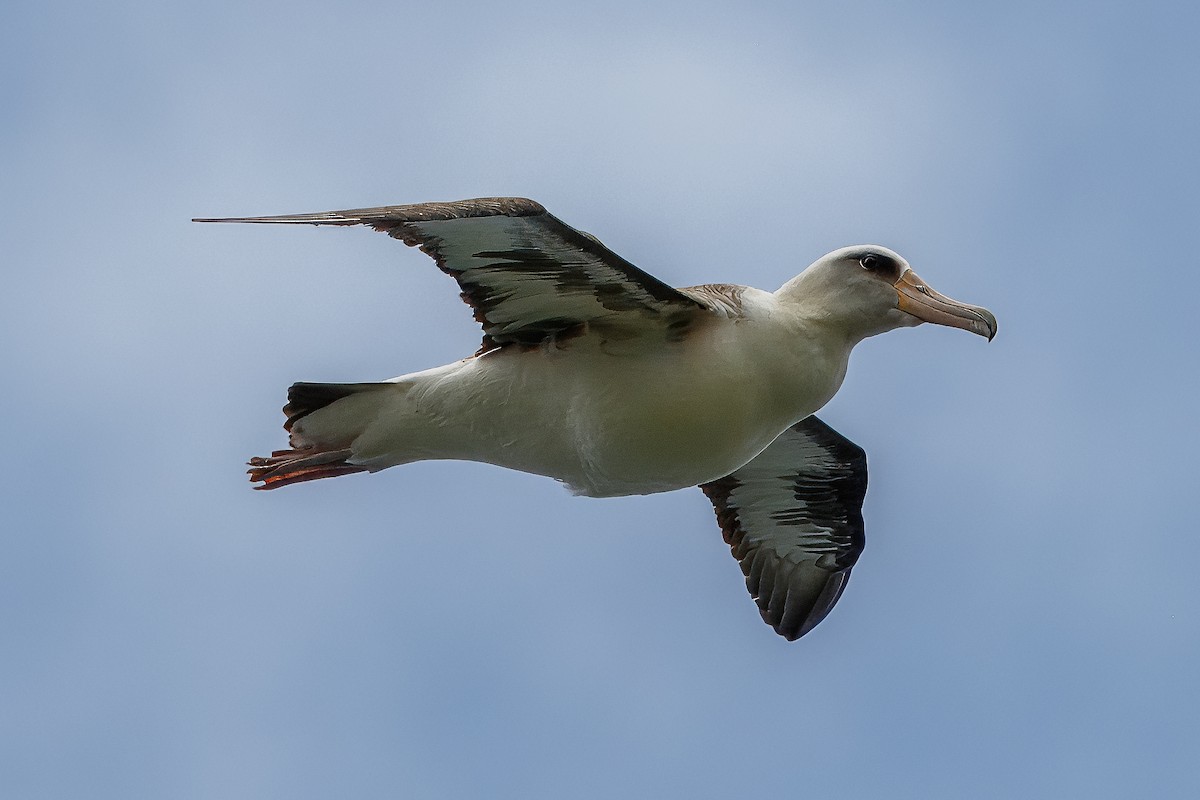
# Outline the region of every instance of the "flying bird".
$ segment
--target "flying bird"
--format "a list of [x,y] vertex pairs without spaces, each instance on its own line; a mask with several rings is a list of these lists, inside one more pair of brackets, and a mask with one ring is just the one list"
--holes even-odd
[[606,497],[663,492],[697,486],[706,494],[764,620],[789,641],[799,638],[825,618],[839,598],[864,545],[862,506],[868,481],[864,451],[812,415],[832,398],[843,381],[852,347],[867,337],[924,322],[953,326],[992,339],[998,323],[989,311],[949,299],[930,288],[896,252],[874,244],[844,247],[820,258],[775,292],[722,283],[674,289],[608,249],[595,237],[566,225],[534,201],[520,198],[483,198],[308,214],[194,221],[370,226],[426,253],[457,282],[484,334],[478,352],[457,362],[381,382],[293,384],[284,410],[290,447],[249,461],[249,476],[260,490],[436,458],[477,461],[555,478],[579,495]]

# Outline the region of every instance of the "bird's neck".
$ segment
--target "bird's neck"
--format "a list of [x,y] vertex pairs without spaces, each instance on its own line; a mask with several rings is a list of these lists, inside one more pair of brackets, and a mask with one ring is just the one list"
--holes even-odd
[[810,268],[789,281],[774,293],[777,314],[796,330],[798,336],[813,341],[825,350],[837,351],[844,349],[846,358],[854,345],[866,338],[882,331],[875,326],[870,314],[848,302],[842,285],[831,280],[827,270]]
[[850,353],[857,340],[846,336],[843,329],[820,318],[812,318],[790,313],[775,314],[775,323],[780,326],[779,348],[776,352],[777,366],[776,383],[778,398],[788,406],[796,422],[815,412],[831,399],[840,387],[846,375]]

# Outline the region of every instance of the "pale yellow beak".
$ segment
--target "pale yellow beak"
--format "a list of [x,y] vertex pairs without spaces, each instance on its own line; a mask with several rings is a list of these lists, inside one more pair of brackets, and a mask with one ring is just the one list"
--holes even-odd
[[923,321],[964,329],[986,337],[989,341],[996,335],[997,323],[995,316],[987,309],[958,302],[936,292],[910,269],[906,269],[893,285],[899,294],[898,308],[903,311]]

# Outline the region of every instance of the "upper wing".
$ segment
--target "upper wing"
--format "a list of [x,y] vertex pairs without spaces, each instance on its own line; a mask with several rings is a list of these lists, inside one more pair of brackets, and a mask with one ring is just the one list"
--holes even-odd
[[829,613],[845,588],[850,572],[864,546],[864,528],[861,510],[867,486],[866,460],[864,451],[813,416],[783,432],[765,451],[730,475],[700,486],[713,504],[725,539],[745,573],[748,590],[757,602],[763,619],[790,642],[807,633]]
[[680,338],[699,314],[723,311],[667,285],[618,256],[593,237],[563,223],[534,201],[520,198],[483,198],[456,202],[431,203],[282,216],[194,220],[207,222],[303,223],[321,225],[367,224],[431,255],[440,268],[458,281],[464,299],[473,309],[485,332],[484,349],[510,343],[533,345],[558,336],[582,332],[584,325],[597,324],[639,332],[656,329],[668,338]]

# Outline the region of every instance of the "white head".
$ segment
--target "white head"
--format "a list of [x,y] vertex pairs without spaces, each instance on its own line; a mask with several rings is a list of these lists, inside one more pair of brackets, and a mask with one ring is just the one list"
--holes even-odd
[[804,319],[818,322],[840,331],[852,342],[900,327],[913,326],[928,322],[961,328],[984,336],[990,340],[996,334],[996,318],[986,309],[957,302],[934,291],[912,271],[905,259],[886,247],[875,245],[857,245],[836,250],[819,259],[774,293],[778,299],[792,308]]

